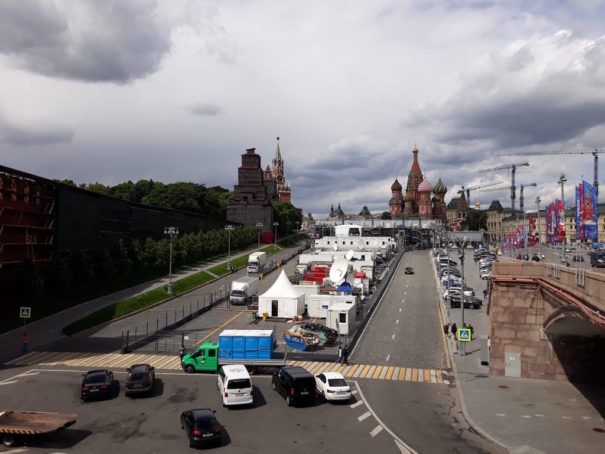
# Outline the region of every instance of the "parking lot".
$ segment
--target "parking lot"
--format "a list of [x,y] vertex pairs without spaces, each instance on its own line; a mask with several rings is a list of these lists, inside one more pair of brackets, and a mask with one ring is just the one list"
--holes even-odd
[[[222,452],[276,452],[288,450],[292,452],[356,452],[373,450],[383,453],[400,453],[391,435],[378,422],[368,404],[360,397],[363,392],[357,383],[351,383],[354,391],[353,401],[345,404],[333,404],[318,401],[313,407],[289,408],[282,397],[272,390],[270,376],[253,376],[254,403],[251,407],[231,409],[223,408],[216,384],[217,376],[211,374],[157,373],[155,390],[151,397],[125,398],[122,388],[117,396],[111,399],[83,403],[80,399],[80,388],[82,369],[72,368],[57,369],[49,368],[12,368],[1,371],[2,407],[17,410],[51,411],[78,414],[77,423],[64,431],[45,438],[31,439],[25,447],[21,446],[12,450],[0,447],[0,452],[59,452],[65,450],[90,453],[123,452],[164,453],[190,449],[185,433],[181,430],[179,418],[182,411],[194,408],[210,408],[216,410],[217,419],[224,427],[223,444],[218,449]],[[126,369],[114,369],[115,378],[122,384],[126,376]]]

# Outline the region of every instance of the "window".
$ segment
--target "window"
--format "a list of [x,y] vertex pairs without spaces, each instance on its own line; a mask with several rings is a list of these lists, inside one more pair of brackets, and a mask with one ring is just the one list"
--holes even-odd
[[215,357],[216,355],[216,350],[209,350],[208,353],[208,357]]
[[339,316],[339,323],[347,323],[346,318],[347,318],[346,315],[348,314],[344,313],[340,313]]

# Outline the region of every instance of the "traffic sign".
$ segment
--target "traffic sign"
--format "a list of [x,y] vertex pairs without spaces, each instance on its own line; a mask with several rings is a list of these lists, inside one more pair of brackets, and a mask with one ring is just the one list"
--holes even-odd
[[20,307],[20,318],[28,319],[31,318],[31,307]]
[[470,342],[471,340],[471,334],[470,329],[466,328],[460,328],[457,333],[458,337],[458,341],[465,342]]

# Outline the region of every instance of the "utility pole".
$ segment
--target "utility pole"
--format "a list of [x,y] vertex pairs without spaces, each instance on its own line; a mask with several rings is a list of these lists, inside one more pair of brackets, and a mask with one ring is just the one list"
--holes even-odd
[[178,235],[179,231],[177,227],[172,226],[164,227],[164,234],[169,236],[170,241],[169,244],[169,283],[167,288],[167,292],[170,296],[173,294],[172,275],[172,242],[173,236]]
[[256,226],[258,230],[258,243],[257,248],[260,248],[260,236],[261,230],[263,226],[264,225],[260,222],[259,221],[256,225]]
[[[539,196],[540,195],[538,195],[535,200],[537,207],[537,213],[538,223],[537,227],[538,243],[538,248],[540,255],[542,251],[541,246],[541,238],[542,236],[540,230],[540,206],[541,200]],[[540,258],[541,260],[541,255]]]
[[227,267],[229,271],[231,271],[230,252],[230,237],[231,231],[235,230],[233,225],[226,225],[224,229],[228,231],[228,263]]

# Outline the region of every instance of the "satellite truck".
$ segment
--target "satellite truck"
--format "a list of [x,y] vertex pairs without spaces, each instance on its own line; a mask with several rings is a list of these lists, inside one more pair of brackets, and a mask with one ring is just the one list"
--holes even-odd
[[18,443],[24,442],[33,437],[37,437],[54,433],[64,429],[72,425],[76,422],[77,415],[73,414],[54,413],[50,412],[20,411],[7,410],[9,411],[0,411],[0,439],[5,446],[10,447]]
[[236,305],[245,305],[252,301],[254,297],[258,295],[259,280],[257,277],[249,276],[245,276],[232,281],[231,286],[231,290],[229,296],[230,303]]
[[259,251],[260,252],[255,252],[250,254],[248,259],[247,272],[250,274],[257,274],[264,273],[266,264],[267,257],[267,253]]

